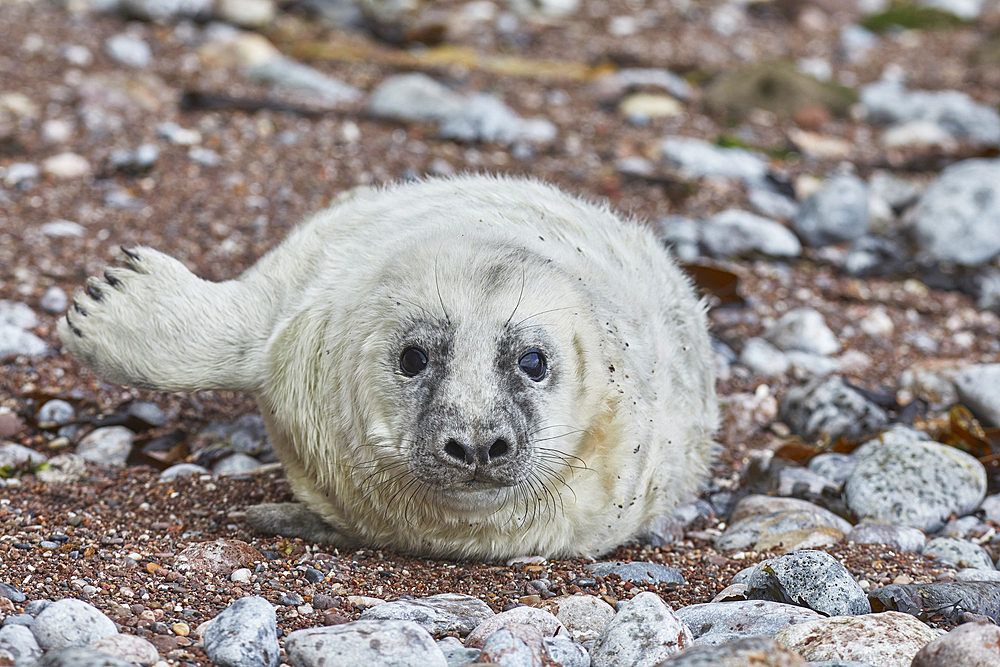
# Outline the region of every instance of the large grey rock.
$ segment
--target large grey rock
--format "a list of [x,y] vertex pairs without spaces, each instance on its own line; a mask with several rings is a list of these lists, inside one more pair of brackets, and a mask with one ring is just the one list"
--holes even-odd
[[510,628],[501,628],[488,637],[483,646],[479,662],[490,664],[498,664],[508,667],[542,667],[549,657],[547,648],[544,643],[542,635],[534,628],[530,626],[514,626]]
[[819,190],[802,203],[797,214],[792,221],[792,227],[805,244],[812,246],[819,246],[852,241],[861,237],[868,231],[868,191],[865,182],[853,175],[843,175],[831,179]]
[[888,424],[888,416],[884,410],[847,385],[838,377],[814,380],[804,385],[790,387],[779,409],[779,418],[789,426],[794,433],[808,439],[818,438],[833,442],[842,437],[853,439],[878,431]]
[[372,93],[368,103],[369,109],[373,114],[380,117],[412,122],[438,121],[460,112],[465,104],[464,97],[448,88],[434,79],[422,73],[408,73],[390,77],[377,86]]
[[750,495],[740,500],[729,518],[729,525],[715,543],[717,549],[738,549],[755,548],[763,542],[774,544],[780,541],[782,536],[823,529],[838,539],[851,530],[850,523],[830,511],[804,500],[757,495]]
[[669,164],[677,168],[685,175],[691,177],[716,176],[737,178],[749,184],[758,184],[763,182],[768,172],[768,164],[763,158],[752,152],[737,148],[722,148],[704,140],[685,137],[669,137],[660,144],[662,158]]
[[614,608],[603,600],[593,595],[572,595],[552,598],[543,602],[542,606],[555,615],[568,631],[572,640],[579,643],[590,642],[596,639],[615,615]]
[[964,93],[952,90],[942,91],[907,90],[899,80],[889,78],[864,86],[860,90],[860,101],[867,110],[869,119],[876,123],[888,124],[915,121],[931,121],[953,137],[978,143],[1000,143],[1000,114],[993,108],[976,102]]
[[1000,159],[972,159],[948,166],[929,187],[912,210],[911,218],[914,235],[920,249],[934,259],[966,266],[974,266],[984,263],[1000,253]]
[[563,667],[591,667],[591,662],[589,652],[584,646],[565,637],[543,637],[543,643],[551,659]]
[[828,355],[839,351],[840,345],[834,333],[829,329],[821,313],[812,308],[799,308],[784,314],[765,332],[764,338],[783,351],[797,350],[820,355]]
[[[135,667],[134,663],[126,661],[104,652],[87,647],[73,646],[48,651],[33,663],[25,663],[25,667]],[[22,667],[19,663],[18,667]]]
[[760,255],[779,258],[798,257],[802,251],[801,245],[795,236],[789,229],[777,222],[739,209],[727,209],[705,220],[701,228],[701,239],[709,255],[720,257],[736,257]]
[[[967,367],[957,374],[954,381],[961,402],[966,406],[981,420],[990,426],[1000,426],[1000,364],[978,364]],[[997,189],[998,195],[1000,195],[1000,188]]]
[[238,599],[210,622],[204,633],[204,646],[206,654],[213,663],[224,667],[276,667],[280,660],[280,650],[277,637],[276,614],[270,602],[260,596],[249,596]]
[[697,645],[672,656],[661,663],[659,667],[746,667],[751,664],[755,667],[804,667],[808,664],[797,654],[788,650],[769,637],[753,636],[739,638],[720,645]]
[[881,667],[908,667],[916,653],[937,635],[932,629],[913,617],[899,612],[890,611],[859,616],[839,616],[801,623],[778,631],[774,638],[779,643],[810,661],[835,660],[857,660]]
[[435,636],[455,632],[463,636],[467,635],[482,622],[495,615],[491,608],[483,601],[472,596],[455,593],[445,593],[414,600],[400,600],[374,606],[361,613],[361,619],[388,619],[413,621]]
[[902,551],[908,551],[918,553],[922,553],[927,540],[926,536],[921,530],[907,526],[901,526],[883,523],[867,522],[861,522],[855,526],[845,539],[849,541],[861,544],[876,543],[889,545]]
[[994,667],[1000,663],[1000,627],[986,623],[967,623],[956,628],[944,635],[933,640],[920,649],[914,657],[910,667]]
[[985,497],[987,480],[984,467],[977,459],[955,448],[926,440],[917,440],[912,433],[895,429],[863,444],[854,454],[858,462],[845,486],[845,500],[852,511],[861,520],[910,526],[928,532],[940,528],[949,515],[965,516],[975,510]]
[[125,464],[132,450],[135,433],[123,426],[109,426],[95,429],[82,439],[76,448],[76,454],[85,460],[90,462],[121,466]]
[[14,660],[16,665],[27,665],[40,656],[42,651],[30,628],[24,625],[10,623],[0,627],[0,651],[7,651]]
[[39,646],[44,649],[54,649],[68,647],[82,647],[94,641],[117,634],[117,629],[113,621],[90,604],[74,598],[65,598],[49,604],[38,615],[30,627]]
[[868,614],[872,610],[866,594],[843,564],[826,552],[802,549],[758,564],[747,580],[747,598],[751,600],[768,600],[807,607],[828,616]]
[[288,662],[294,667],[359,667],[363,665],[377,665],[381,667],[448,667],[443,651],[427,631],[411,621],[389,620],[359,620],[339,625],[305,629],[292,632],[285,641],[285,650]]
[[993,562],[988,553],[980,546],[968,540],[946,537],[937,537],[926,543],[923,552],[923,556],[935,556],[938,562],[948,563],[960,568],[966,568],[989,569],[993,568]]
[[691,631],[696,644],[709,645],[722,644],[741,637],[757,635],[772,636],[776,631],[785,627],[821,617],[819,613],[806,607],[765,600],[738,600],[723,602],[695,604],[678,609],[675,614]]
[[619,667],[623,665],[634,667],[652,667],[671,655],[693,644],[693,638],[689,629],[676,616],[671,609],[654,593],[648,591],[640,593],[624,604],[620,610],[591,647],[591,667]]

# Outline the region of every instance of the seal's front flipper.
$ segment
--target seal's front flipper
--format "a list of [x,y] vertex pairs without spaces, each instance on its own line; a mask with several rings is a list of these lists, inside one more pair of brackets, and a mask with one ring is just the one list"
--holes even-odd
[[324,543],[339,548],[347,548],[351,549],[359,547],[360,543],[352,538],[346,536],[327,523],[317,514],[308,509],[302,503],[266,503],[247,507],[246,517],[248,522],[255,531],[269,535],[278,535],[288,538],[300,538],[306,541]]

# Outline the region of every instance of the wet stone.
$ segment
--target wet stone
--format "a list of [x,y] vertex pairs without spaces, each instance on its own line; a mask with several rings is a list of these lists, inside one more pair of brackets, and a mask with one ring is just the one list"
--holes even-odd
[[807,607],[826,615],[853,615],[870,613],[871,607],[863,590],[850,573],[837,559],[822,551],[802,550],[764,561],[756,566],[747,581],[747,598],[751,600],[768,600]]
[[695,644],[704,645],[719,645],[745,636],[762,635],[771,636],[777,631],[788,626],[822,617],[817,611],[800,606],[765,600],[743,600],[724,602],[694,604],[679,609],[674,613],[692,632]]
[[415,600],[403,600],[385,603],[369,609],[362,613],[361,619],[385,619],[413,621],[434,635],[455,632],[463,636],[467,635],[481,623],[495,615],[488,605],[477,598],[462,594],[446,593]]
[[275,610],[268,601],[258,596],[248,596],[237,600],[211,621],[204,633],[205,652],[213,663],[225,667],[276,667],[281,659],[277,635]]

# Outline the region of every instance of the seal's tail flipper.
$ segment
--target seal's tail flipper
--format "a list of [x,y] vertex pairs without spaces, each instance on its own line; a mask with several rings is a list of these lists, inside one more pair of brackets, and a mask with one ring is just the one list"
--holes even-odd
[[247,508],[246,516],[248,522],[255,531],[269,535],[280,535],[286,538],[300,538],[307,541],[324,543],[339,548],[357,548],[361,544],[352,538],[348,537],[326,522],[317,514],[308,509],[302,503],[269,503],[254,505]]
[[270,316],[254,303],[249,289],[238,281],[215,283],[199,279],[177,260],[152,249],[142,247],[123,250],[125,254],[121,266],[106,268],[103,280],[92,277],[76,295],[68,312],[59,322],[58,331],[65,347],[80,361],[108,380],[122,384],[169,391],[191,391],[207,389],[255,390],[262,375],[257,367],[262,357],[261,327],[254,327],[254,320]]

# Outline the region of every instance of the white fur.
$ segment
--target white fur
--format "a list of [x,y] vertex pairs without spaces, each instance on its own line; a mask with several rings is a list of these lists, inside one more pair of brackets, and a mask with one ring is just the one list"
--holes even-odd
[[[384,547],[433,556],[499,558],[530,554],[595,556],[639,534],[693,492],[708,472],[718,414],[704,308],[664,248],[645,227],[535,181],[472,176],[353,192],[298,226],[283,243],[236,280],[215,284],[198,279],[175,260],[145,247],[109,273],[112,284],[90,279],[101,300],[79,293],[75,301],[87,315],[71,310],[58,331],[73,355],[113,381],[167,390],[236,389],[254,393],[296,496],[332,527],[333,542]],[[531,395],[541,408],[529,462],[540,472],[531,485],[468,494],[439,492],[414,481],[404,462],[419,426],[405,396],[407,380],[392,365],[401,322],[424,318],[449,322],[455,334],[451,371],[440,391],[472,421],[491,416],[498,397],[491,356],[505,324],[520,323],[522,333],[554,341],[551,361],[560,381]],[[483,266],[514,267],[493,291],[484,287]]]

